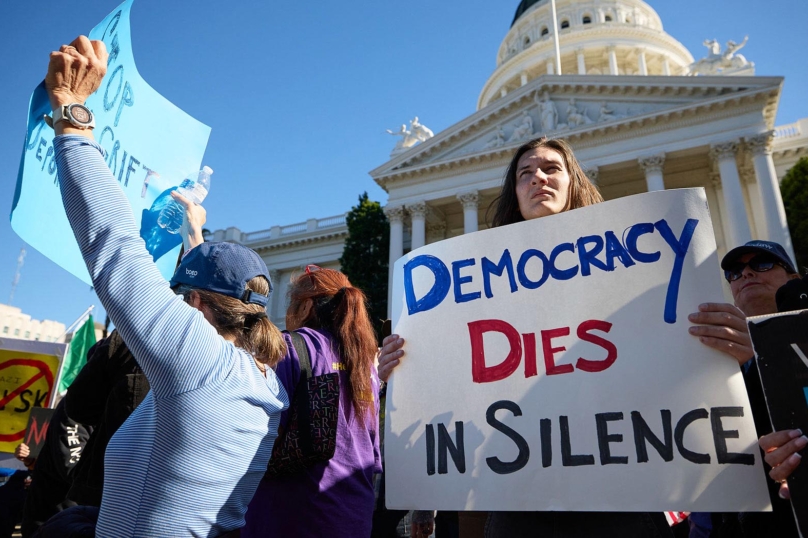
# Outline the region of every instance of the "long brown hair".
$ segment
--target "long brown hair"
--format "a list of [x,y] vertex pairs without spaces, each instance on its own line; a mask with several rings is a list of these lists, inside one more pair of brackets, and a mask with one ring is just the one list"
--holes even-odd
[[[369,413],[374,398],[371,381],[371,374],[377,349],[376,338],[366,304],[366,296],[360,289],[353,287],[347,277],[339,271],[321,268],[305,272],[293,278],[289,293],[290,298],[289,315],[298,325],[316,329],[321,328],[327,329],[335,338],[339,346],[338,352],[345,364],[345,368],[350,377],[351,397],[357,415],[362,422]],[[305,300],[312,300],[312,306],[308,319],[300,319]]]
[[[232,338],[236,346],[250,353],[258,361],[271,367],[275,366],[286,353],[286,346],[281,332],[268,318],[264,307],[257,304],[247,304],[238,299],[214,292],[185,285],[180,285],[175,288],[175,292],[184,295],[187,302],[192,292],[197,293],[201,301],[206,307],[212,319],[212,324],[220,335],[226,338]],[[247,289],[265,295],[269,295],[269,284],[264,276],[256,276],[247,283]]]
[[574,209],[601,202],[603,199],[596,186],[588,179],[574,155],[571,147],[564,140],[542,137],[529,141],[518,148],[512,158],[506,172],[500,193],[489,207],[487,213],[493,213],[490,223],[491,227],[496,227],[523,221],[525,220],[520,211],[516,194],[516,175],[519,159],[527,152],[537,148],[544,147],[555,150],[561,155],[570,178],[570,183],[566,206],[563,211]]

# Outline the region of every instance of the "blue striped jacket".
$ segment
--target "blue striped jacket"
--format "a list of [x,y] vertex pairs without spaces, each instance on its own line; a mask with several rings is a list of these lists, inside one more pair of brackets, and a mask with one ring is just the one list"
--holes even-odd
[[97,529],[98,537],[215,536],[243,525],[245,511],[266,468],[277,433],[280,412],[288,406],[288,397],[271,369],[264,378],[250,355],[219,336],[203,315],[174,294],[154,264],[141,239],[127,199],[105,163],[101,147],[83,136],[61,135],[54,140],[60,187],[67,214],[100,300],[149,380],[151,392],[113,437],[106,451],[103,499]]

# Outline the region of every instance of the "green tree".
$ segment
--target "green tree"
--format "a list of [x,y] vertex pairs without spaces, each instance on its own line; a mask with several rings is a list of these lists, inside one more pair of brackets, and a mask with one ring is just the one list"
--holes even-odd
[[378,336],[381,332],[381,323],[387,316],[389,237],[389,224],[380,203],[369,200],[367,191],[359,197],[359,203],[350,210],[346,217],[346,221],[349,235],[345,242],[343,253],[340,259],[341,269],[348,277],[353,285],[363,290],[367,296],[370,315]]
[[808,267],[808,157],[803,157],[786,173],[780,185],[781,192],[786,212],[788,225],[796,257],[796,262],[799,267]]

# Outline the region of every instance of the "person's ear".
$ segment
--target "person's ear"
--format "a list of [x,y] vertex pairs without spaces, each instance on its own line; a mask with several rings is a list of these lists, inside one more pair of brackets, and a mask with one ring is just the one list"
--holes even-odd
[[187,301],[189,305],[198,310],[202,311],[202,301],[200,295],[195,291],[190,291]]
[[301,319],[303,324],[310,319],[312,313],[313,305],[313,299],[309,298],[302,303],[301,308]]

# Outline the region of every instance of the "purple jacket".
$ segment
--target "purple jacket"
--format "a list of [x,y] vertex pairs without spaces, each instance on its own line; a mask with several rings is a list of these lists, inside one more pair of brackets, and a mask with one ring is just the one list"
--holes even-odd
[[[338,421],[336,450],[332,459],[317,465],[298,475],[262,480],[248,508],[245,527],[241,529],[241,536],[245,538],[273,536],[320,537],[370,537],[374,501],[373,474],[381,472],[378,424],[379,401],[378,396],[379,382],[375,367],[372,372],[372,383],[375,409],[373,417],[362,424],[355,415],[350,395],[350,380],[348,372],[343,369],[336,342],[327,331],[304,328],[297,331],[306,342],[314,376],[335,372],[339,372],[340,386],[340,412]],[[288,393],[291,403],[300,375],[299,360],[289,335],[284,333],[288,355],[277,365],[276,374]],[[288,419],[288,410],[281,416],[281,424],[285,429]]]

